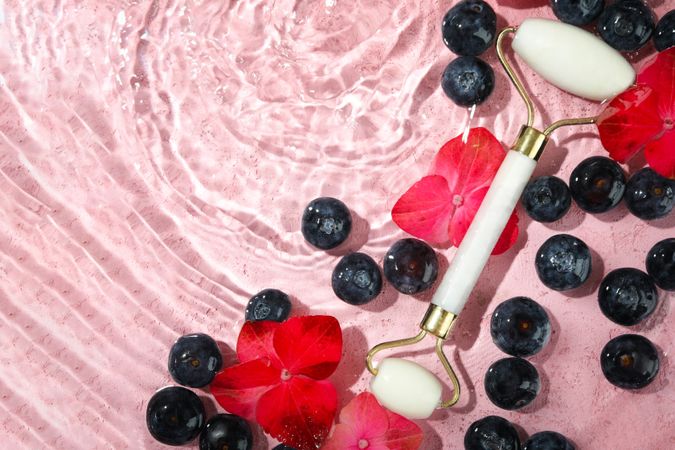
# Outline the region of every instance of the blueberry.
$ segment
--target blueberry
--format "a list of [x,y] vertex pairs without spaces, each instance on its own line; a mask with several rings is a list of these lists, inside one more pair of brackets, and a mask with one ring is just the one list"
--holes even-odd
[[605,8],[601,14],[598,21],[597,28],[600,35],[603,40],[612,47],[620,51],[636,51],[646,44],[653,32],[655,27],[654,18],[652,12],[647,5],[640,0],[622,0],[614,3]]
[[609,382],[618,387],[625,389],[640,389],[650,384],[656,376],[659,370],[659,357],[656,349],[652,343],[645,337],[633,334],[625,334],[614,338],[607,343],[601,352],[601,367],[604,375]]
[[544,242],[537,252],[535,263],[537,273],[543,284],[552,289],[560,291],[573,289],[582,285],[589,277],[592,266],[590,250],[584,242],[573,236],[565,234],[559,234],[553,236]]
[[657,286],[665,290],[675,291],[675,238],[668,238],[656,243],[649,251],[646,258],[646,267],[647,271],[653,278]]
[[515,356],[531,356],[539,352],[548,342],[551,331],[549,319],[545,311],[538,303],[527,297],[516,297],[499,304],[492,315],[490,330],[493,341],[497,347],[506,353]]
[[199,450],[252,450],[253,439],[251,429],[248,423],[242,418],[238,416],[230,414],[217,414],[208,421],[204,430],[201,434]]
[[353,305],[359,305],[367,303],[374,299],[378,295],[382,289],[382,277],[377,263],[369,256],[359,252],[346,255],[339,261],[332,274],[332,288],[336,295],[342,300]]
[[174,380],[181,385],[198,388],[208,385],[213,379],[218,371],[222,369],[222,357],[216,342],[209,335],[199,333],[182,336],[174,343],[170,351],[168,365],[169,372]]
[[253,296],[248,302],[245,313],[245,319],[248,321],[256,321],[269,320],[278,322],[282,322],[286,320],[290,314],[291,306],[290,300],[287,294],[277,289],[266,289]]
[[644,168],[634,174],[628,181],[624,198],[629,210],[636,216],[644,220],[650,220],[664,217],[669,214],[672,209],[675,202],[675,182],[661,176],[650,168]]
[[522,204],[526,212],[533,220],[541,222],[553,222],[562,218],[569,209],[571,205],[571,196],[570,191],[566,183],[562,180],[554,176],[543,176],[531,180],[526,186],[521,199]]
[[675,10],[672,10],[667,13],[661,18],[656,26],[653,38],[655,48],[660,52],[675,45]]
[[465,450],[520,450],[520,440],[517,432],[514,426],[507,420],[498,416],[488,416],[472,423],[467,430],[464,440],[464,446]]
[[604,7],[604,0],[551,0],[551,6],[554,13],[559,20],[566,23],[577,26],[587,25],[593,22],[600,14]]
[[540,389],[540,382],[538,373],[535,367],[530,363],[524,359],[515,357],[499,359],[489,367],[484,380],[484,385],[488,398],[498,407],[509,410],[513,410],[521,408],[529,404],[534,400]]
[[621,268],[612,271],[605,276],[598,291],[598,298],[600,307],[604,315],[617,324],[628,326],[634,325],[642,321],[652,313],[657,305],[658,297],[655,284],[649,275],[637,269],[631,268]]
[[542,431],[544,432],[539,432],[531,436],[524,444],[523,450],[575,450],[575,448],[566,437],[559,433],[551,431]]
[[456,104],[460,106],[468,107],[479,104],[486,100],[493,90],[494,84],[494,74],[492,69],[489,65],[479,58],[472,56],[463,56],[457,58],[448,64],[443,73],[441,81],[442,88],[446,95]]
[[442,24],[442,31],[443,41],[449,49],[458,55],[465,56],[477,56],[486,51],[494,41],[496,33],[496,14],[490,5],[481,0],[463,0],[455,5],[445,14]]
[[612,160],[605,157],[597,156],[585,159],[572,171],[569,184],[572,196],[580,208],[590,213],[600,213],[608,211],[618,205],[623,196],[626,183],[625,176],[620,166]]
[[399,240],[391,246],[385,256],[383,265],[385,278],[400,292],[407,294],[415,294],[429,289],[437,278],[438,272],[438,260],[435,252],[428,244],[418,239],[408,238]]
[[151,435],[158,441],[164,444],[177,446],[190,442],[198,436],[203,427],[205,418],[205,412],[203,404],[197,395],[186,388],[173,386],[164,388],[158,391],[153,395],[148,403],[146,413],[146,424]]
[[301,230],[304,237],[308,242],[318,248],[325,250],[335,248],[346,240],[351,230],[352,220],[349,210],[345,204],[339,200],[331,197],[321,197],[313,200],[309,203],[305,209],[302,217]]

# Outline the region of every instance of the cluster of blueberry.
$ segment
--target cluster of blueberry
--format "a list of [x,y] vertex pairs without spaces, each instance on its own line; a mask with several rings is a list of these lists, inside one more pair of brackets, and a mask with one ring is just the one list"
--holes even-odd
[[205,423],[206,414],[204,406],[198,395],[183,386],[201,388],[209,385],[222,366],[222,356],[216,342],[207,334],[192,334],[180,337],[171,348],[168,365],[169,371],[173,379],[182,386],[170,386],[159,390],[149,400],[146,411],[146,424],[151,435],[161,443],[177,446],[186,444],[199,436],[199,450],[219,450],[225,448],[248,450],[252,449],[252,435],[250,427],[246,421],[239,416],[228,414],[218,414],[212,417]]
[[464,444],[466,450],[485,450],[489,449],[512,450],[575,450],[574,446],[566,437],[559,433],[551,431],[540,432],[533,435],[521,446],[521,442],[517,431],[513,424],[504,418],[497,416],[488,416],[471,424],[468,429],[465,435]]
[[[462,0],[454,6],[445,14],[442,24],[442,40],[449,49],[459,56],[446,66],[441,79],[441,86],[446,95],[457,105],[467,107],[480,104],[486,100],[493,90],[495,77],[492,68],[478,56],[485,52],[493,43],[496,35],[496,16],[494,10],[484,0]],[[554,14],[563,22],[578,26],[586,26],[598,19],[597,31],[601,38],[611,46],[620,51],[636,51],[645,45],[652,36],[656,50],[661,51],[675,45],[675,11],[670,11],[655,25],[654,15],[650,8],[641,0],[623,0],[617,1],[606,8],[604,0],[550,0]]]
[[641,0],[623,0],[617,1],[606,7],[604,0],[551,0],[551,4],[554,14],[563,22],[578,26],[584,26],[592,24],[597,19],[596,27],[600,36],[607,44],[620,51],[636,51],[645,45],[652,37],[656,48],[659,52],[675,45],[675,11],[671,11],[662,17],[660,21],[655,25],[654,15],[648,5]]
[[[398,291],[410,295],[419,293],[428,289],[432,286],[438,275],[438,261],[435,251],[427,244],[419,239],[407,238],[395,242],[386,253],[383,264],[383,273],[388,282]],[[354,252],[342,257],[333,271],[331,282],[333,290],[337,297],[351,305],[362,305],[371,301],[381,292],[383,285],[382,275],[379,266],[369,255],[359,252]],[[326,250],[334,248],[346,241],[351,231],[352,222],[349,210],[345,204],[339,200],[331,197],[320,197],[311,201],[304,210],[301,227],[304,238],[315,247]]]

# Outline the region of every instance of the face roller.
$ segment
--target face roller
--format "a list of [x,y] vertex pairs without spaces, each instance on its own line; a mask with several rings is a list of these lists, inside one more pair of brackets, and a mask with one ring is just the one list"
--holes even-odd
[[[381,404],[391,410],[412,419],[427,418],[437,407],[446,408],[458,403],[461,385],[441,347],[452,329],[531,175],[551,133],[559,127],[594,123],[594,117],[559,120],[541,131],[533,128],[534,106],[522,83],[505,58],[502,44],[506,35],[514,33],[512,48],[535,72],[555,86],[578,96],[593,100],[606,100],[628,88],[634,82],[635,73],[630,64],[615,50],[593,35],[579,28],[560,22],[542,19],[527,19],[518,28],[510,27],[501,31],[496,43],[499,60],[527,106],[528,119],[501,165],[490,188],[440,284],[420,325],[420,332],[414,337],[386,342],[376,345],[368,353],[365,364],[372,375],[371,390]],[[374,365],[374,356],[382,350],[415,344],[423,339],[429,333],[436,338],[435,351],[450,379],[453,390],[451,399],[441,401],[443,386],[430,371],[411,361],[397,358],[386,358]]]

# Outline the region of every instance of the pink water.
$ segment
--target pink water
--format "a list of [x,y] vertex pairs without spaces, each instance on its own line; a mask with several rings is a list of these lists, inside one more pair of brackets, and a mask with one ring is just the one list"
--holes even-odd
[[[144,420],[146,402],[156,389],[171,383],[166,367],[168,348],[180,334],[206,331],[224,344],[229,363],[248,298],[262,288],[277,287],[292,295],[296,314],[334,314],[341,322],[345,338],[344,359],[333,378],[342,404],[367,387],[369,377],[362,360],[368,347],[380,341],[413,334],[429,300],[397,294],[389,285],[377,300],[363,307],[348,306],[333,295],[328,280],[339,255],[358,248],[381,262],[388,247],[404,235],[390,220],[390,210],[399,195],[426,171],[439,145],[461,132],[469,115],[446,99],[438,86],[442,69],[453,57],[440,40],[440,22],[451,1],[388,0],[166,1],[0,0],[0,427],[5,449],[115,449],[164,448],[149,437]],[[530,433],[551,429],[569,436],[581,450],[666,450],[675,448],[675,393],[670,355],[675,335],[669,316],[673,295],[661,291],[661,305],[646,324],[628,329],[609,322],[600,312],[594,294],[604,272],[623,266],[643,268],[646,252],[656,241],[673,236],[675,216],[648,224],[632,217],[623,206],[594,217],[574,207],[564,219],[550,226],[532,222],[521,212],[521,239],[507,254],[492,258],[446,349],[456,366],[465,389],[460,405],[420,423],[425,432],[424,450],[459,449],[468,424],[488,414],[501,414]],[[519,412],[500,411],[487,400],[481,382],[488,364],[503,356],[491,342],[487,326],[496,304],[518,294],[536,298],[551,314],[555,333],[546,351],[531,359],[541,373],[544,387],[535,404]],[[601,376],[598,352],[611,337],[631,331],[647,335],[661,350],[662,369],[653,384],[638,393],[615,389]],[[546,289],[535,276],[532,257],[543,241],[556,232],[568,232],[585,240],[594,251],[594,272],[587,286],[563,295]],[[299,232],[300,211],[312,197],[338,196],[354,210],[357,229],[347,245],[329,254],[309,248]],[[486,56],[497,72],[497,89],[487,104],[478,108],[473,124],[487,126],[508,145],[525,119],[522,103],[497,65],[493,49]],[[565,179],[582,158],[603,152],[593,127],[558,130],[535,174],[557,174]],[[523,70],[545,111],[539,125],[561,117],[596,114],[600,106],[565,95]],[[502,27],[532,16],[553,17],[545,1],[491,0]],[[256,450],[270,448],[274,444],[255,426]],[[428,349],[414,356],[428,367],[440,367]],[[667,0],[650,2],[659,17],[669,9]],[[207,393],[202,393],[212,412],[216,407]],[[635,171],[643,162],[638,160],[625,169]],[[451,261],[454,250],[440,250]]]

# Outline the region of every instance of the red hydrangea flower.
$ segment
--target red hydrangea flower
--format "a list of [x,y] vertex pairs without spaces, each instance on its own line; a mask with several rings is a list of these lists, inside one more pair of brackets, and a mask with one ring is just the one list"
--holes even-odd
[[675,178],[675,46],[659,53],[645,65],[638,75],[636,86],[630,88],[613,99],[599,116],[597,123],[601,142],[612,158],[622,163],[630,159],[640,150],[644,148],[646,159],[652,169],[666,178]]
[[[417,182],[397,201],[392,210],[392,219],[401,229],[414,236],[434,244],[450,244],[459,246],[481,203],[506,153],[503,147],[486,128],[472,128],[469,132],[465,142],[461,134],[443,145],[436,156],[429,174]],[[499,254],[509,249],[516,241],[518,234],[518,218],[514,211],[492,253]]]
[[380,405],[372,394],[365,392],[355,397],[340,413],[340,423],[335,428],[322,450],[418,450],[424,436],[419,426],[407,419],[384,408]]
[[342,349],[342,335],[338,320],[329,316],[305,316],[290,319],[282,323],[268,321],[246,322],[242,328],[237,343],[237,355],[241,363],[225,369],[216,376],[210,387],[211,392],[221,406],[229,412],[259,423],[266,432],[280,441],[299,450],[314,450],[320,447],[332,427],[337,407],[337,396],[333,385],[325,379],[334,372],[341,357]]

